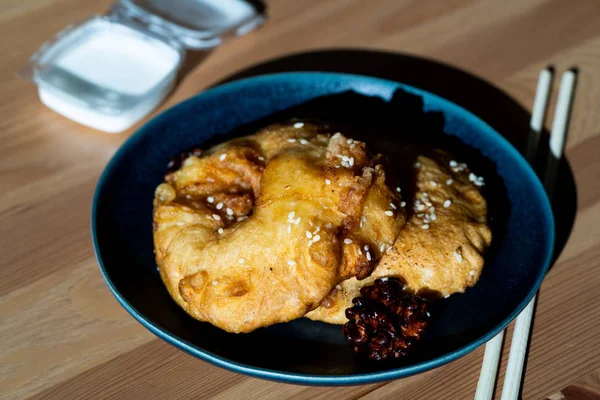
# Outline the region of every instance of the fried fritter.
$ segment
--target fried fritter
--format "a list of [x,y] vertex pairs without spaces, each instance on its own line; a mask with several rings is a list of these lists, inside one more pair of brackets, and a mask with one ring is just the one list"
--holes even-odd
[[249,332],[260,327],[299,318],[318,306],[337,284],[352,277],[366,278],[382,255],[380,248],[391,246],[406,220],[404,211],[399,208],[390,213],[390,203],[400,204],[400,196],[387,187],[384,168],[368,155],[364,143],[348,139],[339,133],[333,135],[320,133],[317,126],[297,123],[271,126],[254,135],[224,143],[202,154],[197,150],[184,160],[180,169],[167,175],[164,183],[156,189],[154,204],[154,236],[156,259],[163,281],[174,300],[190,315],[230,332]]
[[373,283],[379,277],[399,277],[409,290],[425,297],[446,297],[455,293],[461,293],[478,281],[484,262],[483,255],[491,241],[491,231],[487,224],[487,203],[478,190],[483,180],[470,173],[466,165],[457,163],[446,153],[438,151],[431,157],[420,155],[414,165],[417,169],[415,199],[412,212],[391,249],[386,252],[373,272],[367,279],[359,280],[352,278],[339,284],[323,302],[320,307],[306,315],[310,319],[337,324],[346,324],[345,310],[352,306],[352,299],[359,296],[360,288]]

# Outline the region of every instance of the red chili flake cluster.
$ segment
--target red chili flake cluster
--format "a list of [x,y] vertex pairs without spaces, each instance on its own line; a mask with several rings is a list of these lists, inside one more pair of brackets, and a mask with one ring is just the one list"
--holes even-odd
[[202,150],[199,148],[195,148],[191,150],[183,152],[178,156],[173,158],[167,165],[168,172],[174,172],[180,169],[181,166],[184,161],[191,156],[199,156],[202,154]]
[[385,278],[376,280],[372,286],[366,286],[360,289],[361,296],[353,299],[354,306],[346,310],[346,315],[349,320],[343,327],[343,333],[355,352],[366,354],[369,359],[380,360],[407,356],[422,336],[429,323],[428,303],[424,299],[405,293],[403,283],[398,278]]

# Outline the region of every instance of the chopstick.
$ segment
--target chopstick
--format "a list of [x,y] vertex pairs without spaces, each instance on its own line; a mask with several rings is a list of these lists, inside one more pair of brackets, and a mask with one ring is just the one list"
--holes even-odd
[[[544,184],[549,199],[553,195],[558,166],[563,155],[568,127],[569,117],[572,103],[576,77],[575,70],[569,70],[562,76],[549,144],[550,150],[545,171]],[[534,310],[536,295],[516,319],[501,399],[506,400],[518,399],[522,377],[523,366],[527,352],[527,347]]]
[[534,164],[535,157],[538,150],[540,137],[545,119],[550,95],[550,91],[552,84],[553,72],[553,68],[547,68],[540,71],[536,93],[533,105],[532,114],[530,122],[530,131],[529,133],[525,156],[526,160],[532,165]]
[[[572,69],[563,74],[550,140],[550,151],[545,174],[544,183],[548,196],[551,197],[556,179],[557,166],[562,156],[568,124],[575,83],[575,73]],[[531,322],[533,315],[535,300],[535,296],[518,317],[515,325],[507,369],[502,394],[502,400],[517,399],[519,392],[524,360],[526,354]],[[533,164],[539,145],[539,141],[545,117],[553,76],[553,70],[549,68],[540,71],[530,125],[530,129],[526,151],[526,158],[530,164]],[[487,400],[493,397],[498,366],[504,335],[504,330],[489,341],[486,345],[482,367],[475,396],[475,400]]]
[[[533,106],[528,139],[526,150],[526,159],[532,165],[537,151],[545,117],[552,82],[553,72],[549,67],[540,72]],[[504,329],[486,344],[483,361],[475,397],[476,400],[487,400],[492,399],[493,395],[497,372],[504,335]]]

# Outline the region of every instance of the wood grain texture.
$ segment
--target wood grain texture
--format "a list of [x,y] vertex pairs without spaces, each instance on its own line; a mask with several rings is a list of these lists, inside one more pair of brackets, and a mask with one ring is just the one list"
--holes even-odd
[[600,368],[584,376],[576,381],[571,383],[567,386],[559,391],[547,396],[547,400],[595,400],[600,399]]
[[[94,187],[104,165],[133,130],[114,136],[87,129],[58,115],[41,105],[34,86],[15,77],[16,72],[43,42],[69,24],[109,9],[111,0],[0,0],[0,248],[4,252],[0,264],[0,392],[5,399],[41,398],[60,399],[100,398],[321,399],[396,399],[473,398],[484,349],[428,373],[384,384],[341,388],[296,386],[259,380],[224,371],[189,356],[160,341],[135,322],[115,301],[104,283],[94,260],[89,232],[90,210]],[[503,89],[529,111],[539,69],[553,63],[559,73],[576,64],[580,71],[566,154],[577,186],[577,214],[568,242],[543,284],[539,297],[522,397],[533,400],[580,390],[596,391],[600,359],[600,179],[600,9],[597,0],[419,0],[267,0],[269,21],[261,30],[232,41],[210,53],[193,55],[176,90],[161,108],[167,108],[248,66],[296,52],[333,48],[364,48],[411,54],[448,63],[480,77]],[[510,340],[510,329],[505,343],[500,376],[502,382]]]

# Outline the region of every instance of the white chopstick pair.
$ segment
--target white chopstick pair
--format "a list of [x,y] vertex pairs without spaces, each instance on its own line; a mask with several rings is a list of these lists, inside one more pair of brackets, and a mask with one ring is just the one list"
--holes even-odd
[[[550,151],[544,174],[544,186],[549,197],[552,197],[558,166],[563,154],[576,78],[576,72],[572,69],[565,72],[562,76],[549,144]],[[536,297],[535,296],[516,319],[515,327],[512,339],[508,363],[502,391],[501,400],[516,400],[519,395],[524,362],[527,352],[527,347]],[[553,80],[553,69],[547,68],[540,72],[530,125],[530,131],[525,155],[528,162],[533,164],[539,145]],[[476,400],[485,400],[492,399],[503,340],[504,330],[486,344],[483,362],[475,397]]]

